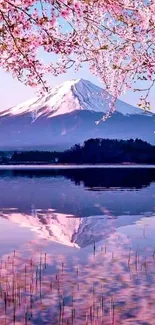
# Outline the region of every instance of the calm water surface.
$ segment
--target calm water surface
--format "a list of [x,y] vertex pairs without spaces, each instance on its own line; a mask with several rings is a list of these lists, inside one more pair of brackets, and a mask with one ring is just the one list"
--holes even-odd
[[132,324],[153,325],[155,317],[155,179],[155,168],[106,168],[90,169],[22,170],[0,170],[0,253],[1,257],[0,272],[0,324],[58,324],[62,325],[73,324],[77,325],[100,324],[108,325],[115,324]]

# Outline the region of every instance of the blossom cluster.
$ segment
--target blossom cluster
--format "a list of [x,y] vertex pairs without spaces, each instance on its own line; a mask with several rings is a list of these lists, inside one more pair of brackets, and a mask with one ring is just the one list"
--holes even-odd
[[[47,89],[45,74],[50,73],[55,76],[64,73],[73,66],[77,69],[83,64],[87,62],[91,71],[103,82],[105,89],[116,98],[127,89],[134,87],[134,81],[138,79],[149,81],[149,86],[145,87],[145,96],[143,97],[140,105],[149,107],[149,103],[147,99],[151,88],[155,81],[155,0],[150,0],[146,1],[142,0],[58,0],[0,0],[0,49],[1,53],[0,62],[0,66],[12,74],[27,85],[34,87],[40,85],[44,90]],[[56,58],[56,62],[52,62],[49,54],[49,62],[45,63],[41,56],[42,50],[47,53],[55,54]]]

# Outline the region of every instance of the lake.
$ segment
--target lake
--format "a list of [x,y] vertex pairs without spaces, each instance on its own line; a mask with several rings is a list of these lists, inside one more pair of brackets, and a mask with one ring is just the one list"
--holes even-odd
[[153,167],[111,167],[106,166],[98,168],[91,167],[87,168],[4,168],[0,168],[0,253],[1,257],[0,266],[0,324],[4,325],[18,324],[34,324],[84,325],[88,324],[99,325],[124,325],[129,324],[154,325],[155,311],[155,171]]

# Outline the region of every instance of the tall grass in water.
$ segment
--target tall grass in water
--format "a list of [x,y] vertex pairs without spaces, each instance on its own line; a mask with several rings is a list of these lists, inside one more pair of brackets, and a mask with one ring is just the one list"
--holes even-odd
[[41,252],[37,254],[32,254],[31,258],[25,258],[16,251],[9,255],[2,258],[0,265],[0,325],[7,325],[19,324],[26,325],[34,324],[83,325],[103,325],[149,324],[154,325],[155,313],[155,264],[154,251],[148,258],[141,256],[138,250],[133,252],[127,243],[121,240],[116,245],[116,238],[114,235],[106,246],[98,248],[94,242],[91,253],[83,264],[73,258],[70,264],[63,256],[51,255]]

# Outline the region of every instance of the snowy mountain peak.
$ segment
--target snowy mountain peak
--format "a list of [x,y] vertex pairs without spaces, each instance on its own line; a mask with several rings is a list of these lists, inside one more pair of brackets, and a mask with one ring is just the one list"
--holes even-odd
[[[86,218],[78,218],[73,215],[67,215],[60,213],[58,213],[52,209],[44,211],[40,210],[35,210],[31,212],[33,214],[21,213],[17,210],[8,210],[3,209],[1,212],[0,217],[8,220],[21,226],[22,227],[31,229],[34,232],[41,238],[70,247],[78,248],[83,248],[93,244],[102,240],[108,236],[112,231],[110,225],[106,216],[98,216]],[[108,223],[109,227],[104,227]]]
[[[31,114],[33,120],[34,120],[40,117],[45,117],[50,118],[59,115],[70,113],[76,110],[86,110],[90,111],[106,113],[109,109],[109,103],[112,97],[105,91],[101,88],[93,84],[89,81],[82,79],[73,79],[65,82],[58,86],[51,88],[47,94],[39,98],[32,99],[27,101],[23,103],[1,112],[1,116],[16,116],[28,114]],[[143,114],[143,111],[140,109],[127,104],[119,100],[118,100],[116,104],[116,110],[124,115]]]

